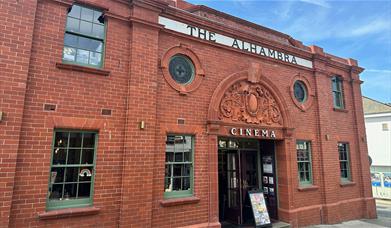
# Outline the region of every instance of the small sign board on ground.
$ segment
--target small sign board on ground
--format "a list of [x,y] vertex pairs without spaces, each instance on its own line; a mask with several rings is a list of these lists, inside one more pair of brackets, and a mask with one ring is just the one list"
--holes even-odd
[[252,208],[255,223],[255,227],[272,227],[270,218],[267,209],[265,200],[264,195],[262,191],[249,191],[249,196]]

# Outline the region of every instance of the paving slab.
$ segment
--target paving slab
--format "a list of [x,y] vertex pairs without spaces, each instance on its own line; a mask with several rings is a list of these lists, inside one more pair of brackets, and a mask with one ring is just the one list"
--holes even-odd
[[351,220],[353,221],[349,221],[338,224],[328,225],[321,225],[307,226],[307,228],[383,228],[388,226],[377,225],[377,224],[370,223],[366,221],[358,220]]
[[357,228],[382,228],[386,227],[387,228],[391,228],[391,200],[380,200],[376,200],[378,218],[376,219],[367,219],[355,220],[344,222],[339,224],[327,225],[318,225],[308,226],[305,228]]

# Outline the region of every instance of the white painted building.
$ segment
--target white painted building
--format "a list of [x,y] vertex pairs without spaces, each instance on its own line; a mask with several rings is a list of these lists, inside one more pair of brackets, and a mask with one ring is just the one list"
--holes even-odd
[[371,171],[373,193],[374,197],[391,199],[391,106],[363,96],[363,102],[366,132],[368,149],[368,154],[372,160]]
[[373,171],[391,171],[391,128],[390,130],[391,122],[391,112],[387,113],[371,114],[365,114],[365,124],[366,128],[367,140],[369,154],[372,159],[372,165]]

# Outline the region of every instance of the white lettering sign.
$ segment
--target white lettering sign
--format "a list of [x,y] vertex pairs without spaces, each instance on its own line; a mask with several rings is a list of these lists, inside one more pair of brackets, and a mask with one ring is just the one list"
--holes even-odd
[[276,135],[274,130],[260,129],[244,128],[246,129],[240,128],[231,128],[230,131],[231,135],[237,136],[237,135],[241,136],[245,135],[246,136],[252,136],[266,138],[276,138]]
[[241,40],[216,33],[205,29],[190,25],[177,21],[167,18],[159,16],[159,24],[164,25],[166,29],[172,30],[181,33],[189,35],[201,39],[231,47],[238,49],[258,55],[275,59],[281,61],[310,68],[314,67],[313,66],[312,61],[304,59],[299,57],[275,50],[252,43]]

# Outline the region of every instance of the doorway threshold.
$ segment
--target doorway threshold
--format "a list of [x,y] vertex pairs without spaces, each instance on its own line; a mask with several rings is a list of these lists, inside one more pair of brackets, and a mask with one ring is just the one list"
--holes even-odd
[[[221,224],[221,228],[253,228],[256,226],[248,224],[246,225],[238,225],[234,224],[224,221],[222,221]],[[272,227],[275,228],[290,228],[290,224],[280,221],[275,221],[273,222],[272,223]]]

